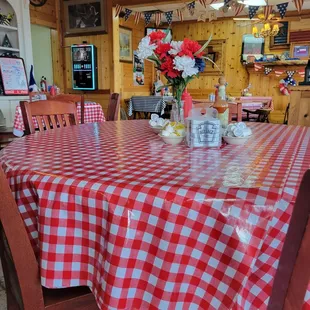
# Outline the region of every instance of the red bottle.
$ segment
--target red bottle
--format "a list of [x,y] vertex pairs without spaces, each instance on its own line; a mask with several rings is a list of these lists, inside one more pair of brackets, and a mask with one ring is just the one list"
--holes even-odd
[[54,86],[51,86],[50,91],[50,95],[52,96],[56,96],[56,90]]
[[186,88],[182,95],[181,100],[185,101],[184,102],[183,108],[184,112],[184,118],[187,118],[189,116],[189,112],[192,110],[193,106],[192,99],[191,95],[187,92],[187,88]]

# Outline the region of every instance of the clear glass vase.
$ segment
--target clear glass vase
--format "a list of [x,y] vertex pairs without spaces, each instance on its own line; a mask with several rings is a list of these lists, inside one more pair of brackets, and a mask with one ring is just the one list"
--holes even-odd
[[170,121],[173,122],[179,122],[184,123],[184,111],[183,109],[184,101],[179,101],[179,102],[175,100],[174,104],[173,102],[170,118]]

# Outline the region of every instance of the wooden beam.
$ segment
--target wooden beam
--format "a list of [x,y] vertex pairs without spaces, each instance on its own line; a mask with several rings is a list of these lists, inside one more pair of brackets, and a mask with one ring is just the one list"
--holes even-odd
[[129,7],[137,6],[141,6],[145,5],[154,6],[161,4],[169,5],[170,4],[175,4],[180,3],[180,5],[184,5],[186,2],[187,1],[174,0],[170,0],[166,1],[162,0],[152,0],[154,1],[148,0],[112,0],[113,7],[114,5],[115,7],[117,3],[118,4],[122,6],[131,6]]

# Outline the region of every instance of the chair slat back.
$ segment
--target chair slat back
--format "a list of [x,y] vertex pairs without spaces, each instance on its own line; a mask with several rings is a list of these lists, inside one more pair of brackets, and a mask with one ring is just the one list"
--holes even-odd
[[1,224],[0,245],[0,254],[5,278],[8,303],[16,304],[20,305],[20,309],[44,309],[44,304],[42,290],[39,278],[39,269],[37,261],[23,222],[2,168],[0,166],[0,195],[1,199],[0,208],[0,220]]
[[83,93],[82,95],[68,94],[60,94],[55,96],[47,95],[47,99],[49,100],[62,101],[69,101],[77,103],[80,103],[81,109],[81,123],[84,124],[85,116],[85,99]]
[[[69,126],[78,124],[77,110],[76,103],[69,101],[42,100],[29,103],[25,101],[20,102],[20,105],[23,117],[25,128],[25,133],[27,134],[35,132],[35,126],[32,118],[34,117],[36,120],[40,131],[52,129],[59,127]],[[56,116],[56,121],[51,120]]]
[[118,119],[119,118],[120,106],[120,96],[118,93],[114,93],[110,95],[110,99],[108,109],[107,115],[108,114],[107,120],[110,121],[114,121]]
[[285,309],[289,310],[296,309],[303,309],[304,299],[310,279],[310,224],[309,220],[310,212],[310,197],[309,193],[310,183],[310,170],[308,170],[304,176],[302,181],[294,207],[289,226],[284,243],[274,281],[271,295],[268,306],[268,310],[280,310]]

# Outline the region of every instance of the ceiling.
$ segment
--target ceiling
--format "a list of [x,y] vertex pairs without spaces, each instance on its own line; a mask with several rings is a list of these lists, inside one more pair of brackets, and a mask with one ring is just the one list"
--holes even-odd
[[[223,6],[223,1],[222,0],[216,1],[216,3],[213,7],[209,5],[205,9],[197,0],[196,3],[195,13],[192,17],[187,9],[184,10],[184,20],[199,20],[199,17],[206,19],[206,17],[208,18],[210,11],[216,11],[217,18],[234,16],[233,12],[231,9],[225,14],[220,10],[216,9],[222,4]],[[163,12],[171,11],[176,11],[178,9],[184,8],[189,1],[181,1],[174,3],[153,5],[133,6],[125,6],[134,11],[142,11],[140,12],[149,11],[154,11],[159,10]],[[266,0],[245,0],[239,2],[252,5],[266,5]],[[285,2],[285,0],[267,0],[269,5],[274,5]],[[310,0],[304,0],[303,10],[310,9]],[[293,3],[293,2],[289,2],[288,11],[297,11]],[[248,8],[246,7],[243,11],[238,17],[248,15]],[[179,21],[179,19],[175,12],[174,12],[173,21]],[[164,16],[161,20],[165,20]]]

